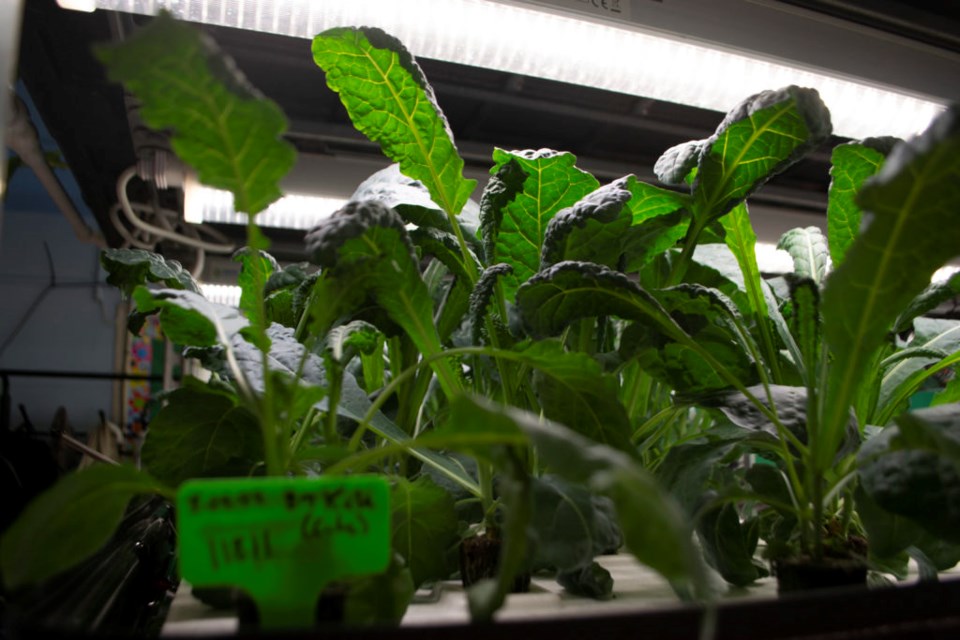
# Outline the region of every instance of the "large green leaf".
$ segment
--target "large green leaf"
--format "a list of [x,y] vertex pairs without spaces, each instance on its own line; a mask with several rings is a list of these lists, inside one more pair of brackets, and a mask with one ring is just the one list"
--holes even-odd
[[[398,164],[393,164],[373,174],[357,187],[350,199],[355,201],[374,200],[395,210],[406,223],[422,228],[435,229],[455,235],[450,219],[431,198],[430,193],[422,183],[403,174]],[[468,200],[457,221],[465,240],[469,242],[474,252],[478,255],[482,253],[482,246],[477,235],[479,216],[479,206],[472,200]]]
[[839,265],[843,260],[849,247],[860,232],[861,221],[863,212],[856,201],[857,194],[866,180],[878,172],[897,139],[888,137],[867,139],[839,145],[834,148],[832,154],[831,179],[827,214],[829,251],[834,264]]
[[827,139],[832,130],[829,113],[815,90],[790,86],[776,91],[764,91],[748,98],[729,112],[712,137],[705,141],[693,188],[694,214],[699,224],[703,226],[725,214],[773,176],[790,166]]
[[629,438],[631,427],[628,415],[618,398],[619,386],[616,377],[604,373],[599,363],[587,354],[565,351],[559,341],[542,340],[517,348],[519,361],[535,369],[534,388],[538,396],[541,410],[548,419],[553,420],[594,441],[602,443],[631,455],[635,453]]
[[[544,239],[551,219],[564,208],[571,207],[600,185],[595,178],[575,166],[576,158],[570,153],[547,150],[510,152],[495,148],[493,156],[495,164],[490,173],[499,173],[502,167],[509,165],[522,172],[525,177],[519,192],[514,193],[510,190],[484,210],[483,230],[485,235],[485,245],[493,244],[493,255],[488,257],[489,264],[502,262],[513,266],[514,274],[504,278],[504,294],[510,300],[520,283],[524,282],[539,270]],[[515,179],[511,177],[509,184],[515,184]]]
[[824,415],[820,422],[823,434],[815,456],[818,469],[827,468],[840,439],[852,399],[856,397],[867,370],[901,310],[929,285],[933,273],[947,261],[960,253],[960,109],[954,106],[939,116],[924,134],[895,148],[878,174],[861,189],[856,201],[872,215],[869,225],[849,248],[843,263],[828,278],[823,297],[824,335],[834,357],[828,376]]
[[818,285],[824,281],[830,266],[830,257],[826,238],[818,227],[808,227],[791,229],[782,235],[777,245],[778,249],[785,250],[793,258],[794,274],[803,278],[808,278]]
[[376,28],[343,28],[326,30],[314,38],[312,46],[314,61],[325,71],[328,86],[338,93],[356,128],[370,139],[380,144],[384,154],[397,163],[404,174],[423,183],[433,199],[448,215],[459,215],[477,183],[463,178],[463,161],[456,149],[449,126],[421,69],[407,49],[395,38]]
[[107,283],[119,288],[125,296],[131,296],[136,287],[150,283],[160,283],[169,288],[188,290],[199,294],[200,290],[190,273],[183,269],[178,261],[168,260],[157,254],[140,249],[117,248],[104,250],[100,256],[100,263],[108,273]]
[[716,368],[718,363],[745,385],[758,381],[758,375],[752,354],[756,350],[736,308],[721,292],[696,285],[680,285],[673,288],[658,290],[654,296],[693,342],[679,341],[666,334],[657,326],[639,322],[627,327],[621,338],[619,353],[624,358],[635,357],[648,372],[667,382],[682,396],[696,395],[710,391],[729,388],[730,379]]
[[152,421],[142,452],[143,465],[155,477],[171,487],[177,487],[183,482],[193,478],[239,476],[249,475],[257,463],[263,461],[263,442],[258,423],[251,413],[238,405],[238,398],[192,384],[176,390],[169,395],[166,403]]
[[392,544],[395,551],[403,556],[417,586],[427,581],[447,579],[451,572],[448,562],[448,551],[455,546],[459,539],[457,518],[454,501],[450,494],[435,484],[425,475],[412,482],[398,477],[393,487],[391,498]]
[[535,336],[557,335],[574,321],[587,317],[612,316],[633,320],[648,318],[659,325],[674,338],[682,338],[682,331],[653,297],[624,275],[600,265],[586,262],[565,261],[546,269],[529,280],[518,290],[517,299],[522,319]]
[[292,168],[296,156],[294,148],[280,137],[286,129],[286,120],[279,107],[251,87],[232,62],[221,55],[212,42],[195,27],[175,20],[166,12],[121,44],[98,47],[97,54],[107,67],[110,79],[124,84],[139,100],[141,117],[151,128],[173,130],[172,147],[179,157],[195,169],[201,182],[233,193],[235,210],[256,214],[282,195],[277,182]]
[[933,534],[953,544],[960,543],[960,411],[957,404],[904,414],[897,419],[898,425],[886,428],[863,446],[858,457],[861,485],[867,494],[882,508],[911,519]]
[[613,268],[617,267],[623,252],[624,236],[631,223],[631,216],[626,204],[632,197],[630,192],[623,188],[623,179],[599,188],[585,196],[572,206],[561,210],[550,220],[544,235],[541,253],[540,268],[545,268],[564,260],[587,260]]
[[636,271],[655,257],[675,245],[685,234],[690,222],[690,197],[684,194],[660,188],[637,180],[635,176],[630,175],[616,182],[632,193],[627,205],[632,217],[631,225],[624,239],[624,248],[626,267],[627,271]]
[[560,263],[540,273],[521,287],[517,297],[522,319],[534,335],[556,335],[572,322],[584,317],[612,316],[635,321],[621,342],[621,352],[626,357],[640,357],[643,365],[681,390],[691,386],[693,393],[740,384],[741,379],[752,380],[753,364],[736,341],[737,332],[727,328],[734,310],[715,295],[699,295],[700,289],[677,290],[666,294],[677,307],[678,317],[690,321],[687,326],[703,334],[705,345],[693,338],[660,302],[624,275],[596,264],[567,261]]
[[593,442],[560,425],[530,413],[493,404],[483,399],[462,395],[453,400],[447,430],[496,433],[520,435],[534,445],[542,462],[554,473],[572,482],[583,483],[593,491],[609,496],[613,500],[624,536],[626,547],[640,560],[672,581],[692,583],[701,588],[702,571],[691,543],[691,531],[680,509],[665,493],[651,476],[632,459],[621,452]]
[[[352,202],[309,232],[306,237],[307,248],[312,260],[326,270],[321,280],[339,281],[345,284],[336,290],[350,289],[350,296],[359,296],[365,290],[372,294],[378,305],[386,311],[394,323],[401,326],[424,356],[437,355],[441,349],[440,339],[432,316],[433,302],[420,273],[414,250],[402,221],[394,211],[374,201]],[[445,391],[450,395],[458,385],[457,378],[447,361],[435,360],[433,366]],[[316,304],[325,305],[320,299]]]
[[654,257],[672,247],[686,232],[689,221],[687,196],[642,182],[631,174],[595,190],[572,206],[558,213],[548,226],[541,253],[541,269],[564,260],[583,260],[632,271],[640,268]]
[[168,289],[152,290],[142,286],[134,290],[133,298],[140,313],[149,313],[159,310],[162,329],[167,337],[180,345],[202,347],[229,344],[234,336],[248,326],[248,322],[235,308],[209,301],[200,294],[187,290]]
[[580,484],[572,483],[554,475],[546,475],[532,480],[533,502],[534,507],[531,525],[536,540],[533,569],[549,568],[563,573],[591,566],[594,556],[619,548],[622,543],[622,535],[616,522],[616,514],[608,499],[594,495]]
[[751,544],[748,528],[741,521],[735,505],[727,503],[707,510],[700,518],[697,524],[697,533],[707,560],[728,582],[736,586],[746,586],[769,574],[754,558],[755,544]]
[[170,496],[173,492],[145,473],[128,466],[97,465],[61,478],[54,486],[33,500],[0,540],[0,571],[6,588],[12,590],[38,583],[75,565],[101,548],[108,540],[120,522],[130,500],[139,495],[158,493]]

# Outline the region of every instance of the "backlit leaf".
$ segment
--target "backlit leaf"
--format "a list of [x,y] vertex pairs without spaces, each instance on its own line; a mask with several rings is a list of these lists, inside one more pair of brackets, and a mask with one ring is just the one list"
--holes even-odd
[[856,200],[871,215],[868,225],[850,247],[843,262],[828,278],[823,297],[824,334],[834,358],[829,374],[824,416],[820,423],[824,433],[816,457],[820,469],[829,464],[840,438],[852,400],[857,394],[866,372],[901,310],[929,285],[933,272],[960,253],[960,109],[954,107],[941,114],[923,135],[898,145],[891,153],[880,172],[864,185]]
[[866,180],[877,173],[894,145],[898,140],[894,138],[874,138],[861,141],[855,141],[835,146],[832,153],[831,180],[827,213],[829,250],[834,265],[842,262],[850,245],[859,234],[863,213],[856,201],[856,195]]
[[[540,269],[542,247],[549,223],[561,210],[572,206],[600,185],[595,178],[575,166],[576,159],[572,154],[548,150],[510,152],[495,148],[493,174],[505,165],[512,165],[522,171],[525,177],[520,191],[504,201],[498,211],[484,212],[488,216],[499,220],[496,230],[493,256],[487,258],[491,264],[501,262],[512,265],[514,274],[503,279],[504,295],[511,300],[518,285],[524,282]],[[484,222],[485,233],[489,234],[494,228]]]
[[296,155],[294,148],[280,137],[288,125],[280,108],[251,87],[232,62],[221,55],[211,40],[195,27],[164,13],[120,44],[98,47],[97,54],[107,67],[110,79],[124,84],[137,98],[140,104],[139,114],[151,128],[173,130],[172,145],[177,155],[196,170],[200,181],[208,186],[231,191],[237,211],[256,214],[282,195],[277,182],[292,168]]
[[477,183],[463,178],[463,161],[456,149],[449,126],[421,69],[407,49],[395,38],[376,28],[364,27],[358,28],[342,27],[328,30],[315,37],[312,46],[314,61],[325,71],[328,86],[339,95],[356,128],[370,139],[380,144],[385,155],[399,164],[404,174],[422,183],[430,193],[431,199],[450,215],[459,215]]

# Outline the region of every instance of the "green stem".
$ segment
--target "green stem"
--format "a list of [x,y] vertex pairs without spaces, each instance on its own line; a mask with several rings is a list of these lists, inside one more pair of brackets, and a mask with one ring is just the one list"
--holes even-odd
[[677,285],[682,282],[691,261],[695,249],[699,241],[699,238],[706,225],[698,220],[696,215],[688,229],[680,255],[678,259],[674,264],[667,282],[668,287]]
[[654,379],[637,366],[625,372],[623,383],[626,390],[624,405],[631,420],[639,416],[646,416],[649,410],[651,392]]
[[299,319],[295,330],[294,337],[298,342],[303,343],[304,341],[310,315],[310,311],[313,302],[314,290],[311,289],[305,305],[304,310]]
[[[679,408],[675,406],[670,406],[662,409],[653,416],[649,418],[635,430],[631,437],[631,442],[636,445],[642,438],[646,438],[646,442],[650,442],[654,438],[660,435],[660,431],[661,425],[669,425],[675,416]],[[655,432],[650,436],[646,435],[651,431]],[[648,447],[639,447],[642,449]]]
[[331,445],[335,443],[339,440],[337,432],[338,410],[340,398],[342,393],[343,377],[343,367],[338,363],[334,364],[330,372],[330,380],[328,398],[328,407],[324,421],[324,439],[326,444]]
[[306,435],[314,426],[319,412],[315,407],[311,407],[295,432],[290,444],[290,456],[295,457],[301,446],[302,442]]
[[495,515],[493,487],[493,470],[492,465],[486,462],[477,460],[478,472],[478,477],[480,489],[480,498],[484,516],[484,527],[495,526],[495,522],[492,519]]

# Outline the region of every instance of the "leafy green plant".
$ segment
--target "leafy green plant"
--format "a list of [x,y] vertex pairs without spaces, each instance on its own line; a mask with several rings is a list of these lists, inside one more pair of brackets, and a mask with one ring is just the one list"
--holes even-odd
[[[881,492],[880,506],[900,505],[921,488],[909,485],[910,471],[884,485],[877,476],[895,456],[892,452],[878,458],[865,454],[882,446],[871,441],[856,461],[861,439],[873,433],[867,425],[915,424],[907,410],[909,398],[934,374],[954,366],[960,354],[954,339],[959,323],[918,317],[954,294],[955,281],[929,285],[933,272],[956,254],[956,238],[937,229],[957,215],[957,109],[950,109],[922,136],[904,143],[886,139],[841,144],[834,150],[827,237],[815,229],[797,229],[785,235],[779,245],[794,257],[795,271],[781,301],[758,275],[753,257],[739,238],[750,233],[745,208],[733,210],[724,221],[726,243],[739,264],[741,273],[735,274],[720,250],[704,262],[725,275],[733,274],[736,287],[724,286],[744,318],[752,314],[780,337],[772,351],[741,342],[741,356],[753,355],[759,383],[744,390],[695,395],[691,400],[717,410],[725,421],[745,431],[726,433],[714,430],[707,443],[678,449],[668,456],[669,482],[685,495],[691,509],[699,509],[711,535],[741,540],[713,550],[715,563],[732,582],[749,582],[757,533],[762,530],[771,554],[781,556],[798,554],[818,560],[830,555],[866,555],[861,535],[883,539],[898,525],[870,500]],[[734,472],[681,472],[680,465],[733,461],[748,452],[775,461],[776,466],[756,466]],[[769,509],[745,520],[723,515],[731,503],[763,503]],[[887,542],[869,550],[875,567],[891,569],[890,552],[906,549]],[[900,442],[891,426],[877,442]],[[704,502],[702,491],[711,486],[720,492]],[[943,486],[936,485],[938,498],[949,503]],[[729,344],[738,339],[738,332],[728,332]],[[750,284],[763,295],[749,296]],[[885,497],[900,491],[899,502]],[[861,519],[860,506],[869,513]]]
[[[394,485],[393,546],[400,561],[388,576],[354,585],[350,610],[373,616],[369,598],[402,604],[412,585],[452,574],[446,554],[463,529],[494,531],[503,542],[497,576],[469,590],[473,617],[489,620],[520,571],[546,567],[558,570],[567,589],[604,596],[611,582],[592,558],[620,541],[685,595],[706,595],[708,579],[691,535],[698,535],[703,556],[731,582],[746,585],[765,573],[755,559],[759,539],[822,557],[826,524],[839,523],[842,534],[862,521],[854,506],[857,452],[866,425],[893,418],[925,378],[955,364],[952,327],[939,330],[917,318],[957,287],[923,288],[957,243],[934,217],[956,215],[956,124],[951,110],[921,139],[890,150],[889,141],[846,144],[835,151],[829,234],[797,230],[781,241],[795,259],[798,277],[774,287],[759,274],[746,198],[830,137],[829,114],[814,90],[791,87],[753,95],[728,113],[713,136],[667,150],[655,168],[664,188],[627,176],[604,186],[577,166],[571,153],[495,150],[490,178],[476,205],[448,124],[422,71],[400,42],[375,28],[336,28],[314,38],[312,54],[353,121],[396,164],[361,184],[351,202],[306,235],[306,251],[315,267],[277,265],[256,225],[256,213],[278,195],[276,184],[291,156],[276,109],[238,79],[192,30],[163,16],[128,43],[102,53],[111,74],[140,96],[148,124],[172,130],[172,147],[210,184],[233,190],[237,207],[249,213],[248,248],[240,253],[240,310],[211,304],[179,266],[147,252],[111,250],[102,259],[111,279],[137,303],[130,326],[157,312],[166,333],[214,373],[209,382],[190,381],[168,397],[144,449],[147,473],[132,471],[137,486],[169,495],[187,478],[243,474],[385,473]],[[32,527],[82,490],[116,492],[118,505],[131,495],[130,485],[89,482],[82,473],[65,479],[4,538],[0,558],[10,587],[52,575],[107,539],[108,530],[91,532],[38,572],[14,562]],[[901,500],[874,501],[879,524]],[[739,465],[745,454],[760,454],[773,464]],[[903,344],[892,336],[914,325],[914,342]],[[574,535],[557,537],[556,520],[568,523]],[[380,614],[394,620],[403,608],[390,606]]]
[[[611,587],[592,558],[621,541],[610,500],[617,504],[624,537],[638,555],[680,586],[703,582],[683,519],[641,466],[630,445],[628,415],[618,401],[619,383],[587,350],[568,349],[563,339],[531,340],[521,331],[512,331],[509,275],[537,262],[538,251],[518,256],[497,255],[501,220],[526,220],[508,210],[518,199],[544,223],[598,186],[564,154],[556,170],[577,176],[586,187],[540,200],[530,197],[541,188],[527,177],[521,155],[501,153],[498,176],[481,199],[482,221],[471,217],[470,191],[448,127],[417,64],[396,40],[376,30],[337,29],[317,37],[313,52],[359,128],[380,143],[397,165],[359,185],[357,199],[306,236],[307,254],[318,269],[278,266],[256,224],[256,214],[278,195],[276,183],[292,158],[276,108],[230,72],[213,47],[192,29],[163,16],[125,44],[100,50],[112,78],[122,81],[141,99],[147,123],[172,131],[172,146],[206,183],[233,191],[236,207],[249,213],[248,247],[237,254],[242,292],[239,310],[210,303],[180,266],[146,251],[110,250],[102,258],[110,280],[134,299],[130,327],[136,330],[146,314],[158,314],[166,335],[213,373],[209,382],[190,380],[166,399],[143,450],[146,472],[124,470],[150,489],[170,496],[186,479],[229,475],[385,473],[394,484],[393,545],[407,572],[354,585],[346,610],[374,616],[362,600],[406,602],[414,584],[447,577],[453,572],[445,554],[458,538],[457,510],[478,502],[482,507],[472,524],[499,531],[504,541],[498,576],[471,589],[471,609],[476,618],[490,618],[517,572],[540,566],[562,571],[570,588],[605,596]],[[59,508],[81,490],[114,493],[119,510],[131,490],[81,473],[66,478],[34,506],[3,541],[4,573],[11,588],[36,582],[68,566],[108,539],[108,526],[93,530],[35,573],[28,566],[7,572],[41,514],[63,512],[63,527],[85,514]],[[516,424],[541,424],[538,417],[563,419],[569,429],[601,442],[565,450],[560,458]],[[476,416],[496,417],[510,405],[519,412],[502,428],[488,427]],[[554,512],[572,525],[565,538],[555,535]],[[499,263],[489,262],[484,241],[488,241]],[[474,465],[453,452],[469,453]],[[647,522],[661,523],[655,535]]]

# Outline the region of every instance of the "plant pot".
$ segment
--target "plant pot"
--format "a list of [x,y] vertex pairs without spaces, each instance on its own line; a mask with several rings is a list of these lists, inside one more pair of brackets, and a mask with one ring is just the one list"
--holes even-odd
[[[466,539],[462,540],[459,549],[459,561],[462,585],[466,588],[484,579],[496,577],[499,565],[499,559],[502,543],[496,531],[488,531]],[[529,591],[531,582],[531,572],[524,572],[514,577],[511,593],[525,593]]]
[[807,557],[777,560],[772,563],[777,580],[779,593],[786,593],[849,586],[866,586],[867,567],[862,561],[853,559],[827,558],[817,561]]

